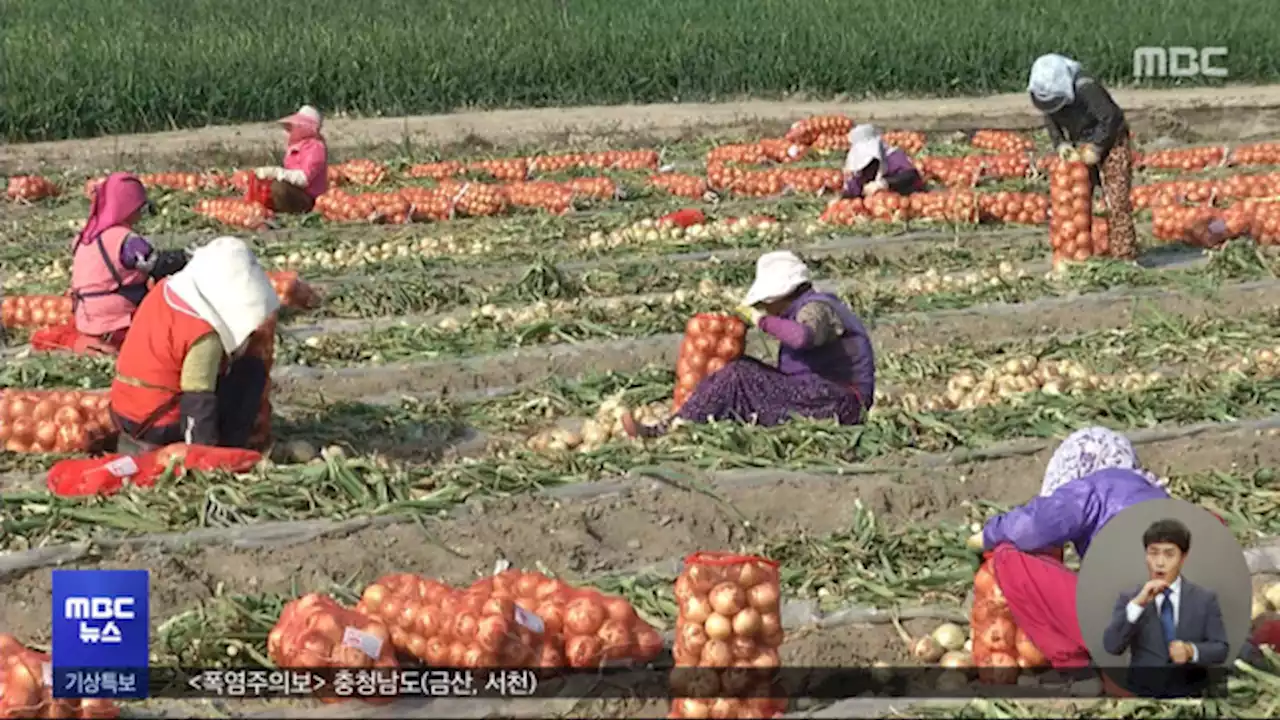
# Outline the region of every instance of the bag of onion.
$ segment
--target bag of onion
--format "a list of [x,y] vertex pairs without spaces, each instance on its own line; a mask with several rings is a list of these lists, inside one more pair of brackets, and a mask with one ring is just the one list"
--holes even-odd
[[676,374],[677,383],[674,394],[673,412],[678,411],[702,380],[731,362],[741,357],[744,351],[747,324],[735,316],[699,313],[688,321],[678,360]]
[[[410,573],[384,576],[366,588],[356,609],[386,622],[396,649],[434,667],[467,668],[503,668],[532,667],[541,664],[545,644],[542,638],[543,625],[539,619],[518,606],[513,600],[482,588],[465,592]],[[545,660],[557,666],[564,665],[560,658],[550,657]]]
[[9,452],[27,453],[73,452],[89,452],[102,449],[116,433],[109,412],[109,399],[107,393],[99,391],[51,390],[11,390],[0,390],[0,447]]
[[1056,269],[1066,262],[1087,260],[1094,255],[1094,244],[1092,236],[1092,188],[1088,166],[1081,162],[1058,162],[1050,172],[1050,239],[1053,252],[1053,264]]
[[[383,622],[361,612],[343,607],[330,597],[316,592],[295,599],[286,605],[268,637],[268,653],[272,661],[281,668],[393,668],[398,666],[389,631]],[[345,699],[321,692],[321,699],[326,702],[339,702]],[[389,702],[392,698],[361,698],[371,702]]]
[[[775,691],[773,672],[779,665],[778,649],[784,640],[780,617],[780,585],[776,562],[764,558],[702,551],[686,557],[684,570],[676,581],[674,592],[678,610],[671,689],[674,695],[669,718],[745,717],[768,718],[782,716],[786,702],[769,696]],[[712,672],[682,672],[680,668],[717,668]]]
[[576,588],[564,582],[533,571],[508,570],[477,582],[470,590],[490,593],[495,597],[511,598],[522,608],[536,616],[542,622],[544,646],[539,663],[541,667],[595,668],[608,661],[650,662],[660,654],[663,648],[662,636],[650,625],[638,616],[633,607],[625,598],[585,588]]
[[48,655],[28,649],[11,635],[0,634],[0,718],[116,718],[119,714],[118,706],[108,699],[53,699],[51,683],[51,660]]
[[[1048,662],[1044,655],[1016,624],[993,570],[992,553],[988,552],[975,575],[973,605],[970,614],[973,662],[979,669],[979,680],[989,684],[1016,684],[1020,668],[1035,669],[1046,667]],[[1060,548],[1042,553],[1061,561],[1063,555]]]

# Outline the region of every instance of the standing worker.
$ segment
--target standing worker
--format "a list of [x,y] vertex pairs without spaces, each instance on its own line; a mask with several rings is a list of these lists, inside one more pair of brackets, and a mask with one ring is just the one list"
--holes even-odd
[[94,192],[88,220],[73,244],[72,253],[71,291],[75,329],[79,334],[75,346],[76,351],[94,351],[109,354],[117,353],[131,324],[134,313],[148,291],[150,280],[163,278],[182,269],[189,258],[184,250],[164,251],[155,249],[148,240],[136,234],[133,229],[150,206],[145,188],[138,178],[128,173],[118,172],[108,176]]
[[[1131,259],[1136,257],[1136,233],[1130,196],[1132,171],[1128,126],[1123,112],[1105,88],[1093,78],[1083,74],[1080,63],[1059,54],[1049,54],[1038,57],[1031,69],[1028,89],[1033,105],[1045,116],[1047,131],[1061,160],[1081,160],[1089,166],[1094,186],[1100,186],[1109,212],[1108,233],[1109,254],[1114,258]],[[1078,148],[1071,143],[1080,143]]]
[[271,194],[274,211],[282,213],[297,214],[311,212],[316,199],[327,191],[327,146],[320,132],[323,120],[318,110],[311,105],[304,105],[295,113],[280,120],[286,132],[288,145],[282,167],[260,167],[255,170],[256,178],[272,180]]
[[843,171],[848,175],[842,197],[853,198],[869,196],[887,189],[903,196],[924,189],[924,179],[904,150],[885,145],[879,130],[872,125],[864,124],[853,128],[849,133],[850,148]]
[[194,252],[186,268],[156,285],[139,306],[132,331],[127,335],[117,363],[117,373],[110,390],[111,415],[123,434],[145,450],[177,442],[226,447],[246,447],[269,379],[262,359],[243,354],[251,336],[281,305],[264,269],[244,241],[231,237],[220,237]]
[[[705,422],[709,419],[752,422],[762,426],[776,426],[796,415],[818,419],[835,419],[843,425],[862,423],[875,398],[875,360],[871,342],[864,324],[841,299],[813,289],[806,265],[792,252],[780,251],[765,254],[758,259],[755,281],[746,294],[743,312],[755,326],[774,337],[780,343],[777,368],[751,358],[738,358],[701,381],[675,417],[688,422]],[[642,427],[629,413],[622,416],[624,430],[632,437],[661,435],[670,426]]]

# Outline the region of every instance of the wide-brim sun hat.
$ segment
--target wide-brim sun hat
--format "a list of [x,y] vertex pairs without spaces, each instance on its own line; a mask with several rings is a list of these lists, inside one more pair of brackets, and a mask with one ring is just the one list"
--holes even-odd
[[871,125],[864,124],[855,127],[849,132],[850,149],[846,159],[845,172],[859,172],[866,168],[872,161],[881,160],[883,144],[882,137],[878,129]]
[[762,255],[757,262],[755,278],[743,299],[743,305],[751,306],[785,297],[810,280],[808,268],[800,258],[790,251],[776,251]]
[[323,123],[323,118],[319,111],[314,107],[309,105],[303,105],[299,110],[289,115],[279,119],[278,123],[287,127],[294,126],[320,128]]

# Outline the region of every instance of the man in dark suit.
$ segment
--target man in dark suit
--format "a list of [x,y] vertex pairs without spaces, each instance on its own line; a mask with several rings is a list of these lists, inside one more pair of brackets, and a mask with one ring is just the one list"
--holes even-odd
[[1208,668],[1222,665],[1227,659],[1229,644],[1216,592],[1185,580],[1180,573],[1191,546],[1191,534],[1185,525],[1175,519],[1164,519],[1151,524],[1142,537],[1149,578],[1145,584],[1120,595],[1115,605],[1112,621],[1104,632],[1103,645],[1108,654],[1121,655],[1127,650],[1132,654],[1125,688],[1136,694],[1157,697],[1171,697],[1203,694],[1208,688],[1210,680]]

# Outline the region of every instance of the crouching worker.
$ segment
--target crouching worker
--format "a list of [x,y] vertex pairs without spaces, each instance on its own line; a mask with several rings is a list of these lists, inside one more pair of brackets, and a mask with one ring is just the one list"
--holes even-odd
[[243,356],[250,337],[279,307],[279,300],[257,258],[242,240],[222,236],[196,251],[185,269],[156,285],[139,306],[133,329],[124,340],[110,394],[111,412],[124,440],[130,439],[142,450],[178,442],[223,447],[246,447],[268,380],[266,368],[260,358]]
[[188,257],[184,250],[162,251],[153,247],[149,241],[132,231],[150,205],[145,188],[136,176],[121,172],[110,174],[94,193],[88,220],[72,247],[71,293],[75,328],[79,335],[75,350],[113,354],[118,352],[138,306],[148,291],[150,280],[163,278],[179,270],[186,264]]
[[886,146],[878,129],[871,125],[854,126],[849,135],[850,149],[846,159],[844,171],[848,176],[843,193],[844,198],[855,198],[867,196],[886,190],[905,195],[922,190],[924,186],[923,178],[906,153],[899,148]]
[[[806,265],[792,252],[780,251],[764,254],[758,260],[755,280],[744,300],[749,321],[781,343],[776,368],[750,358],[737,359],[704,379],[674,417],[690,422],[704,422],[709,419],[751,422],[764,426],[777,426],[795,415],[817,419],[835,419],[842,424],[859,424],[872,405],[875,391],[875,358],[866,327],[847,305],[834,295],[813,289]],[[669,426],[641,427],[629,413],[621,418],[626,431],[632,437],[661,435]]]
[[315,199],[326,192],[328,186],[327,175],[327,146],[320,132],[323,120],[317,109],[307,104],[293,114],[278,121],[285,129],[288,144],[282,167],[260,167],[255,170],[255,176],[259,179],[272,179],[271,194],[274,211],[279,213],[298,214],[310,212],[314,208]]
[[1031,553],[1072,545],[1083,559],[1093,539],[1111,518],[1137,503],[1170,497],[1154,475],[1142,469],[1132,445],[1127,438],[1104,427],[1091,427],[1071,433],[1055,451],[1046,470],[1039,497],[1022,506],[988,520],[983,530],[970,538],[967,546],[977,551],[993,551],[993,569],[1014,620],[1056,669],[1090,667],[1090,657],[1076,618],[1076,574],[1059,561]]

